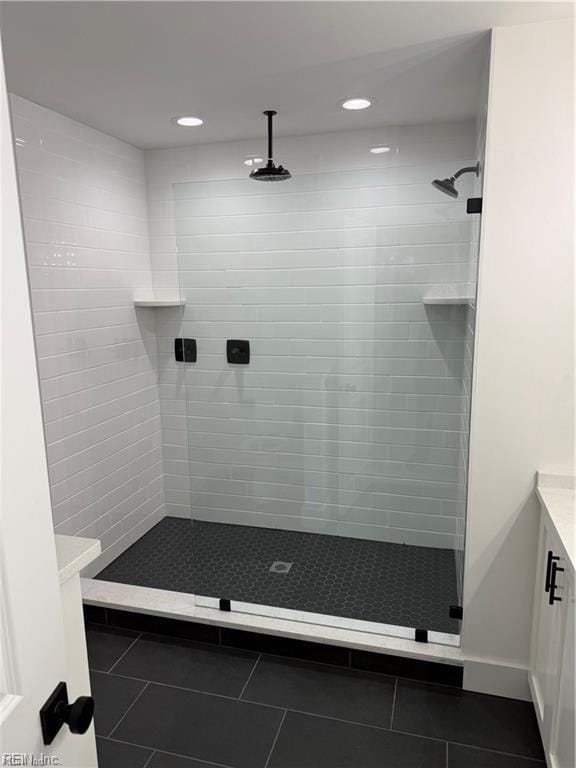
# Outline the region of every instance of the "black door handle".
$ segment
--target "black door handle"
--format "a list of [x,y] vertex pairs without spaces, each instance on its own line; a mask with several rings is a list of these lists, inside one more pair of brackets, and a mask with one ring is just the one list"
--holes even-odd
[[89,696],[83,696],[76,699],[73,703],[69,703],[66,683],[60,681],[40,711],[40,716],[44,745],[50,745],[63,725],[67,724],[71,732],[75,734],[82,734],[86,732],[92,722],[94,711],[94,699]]

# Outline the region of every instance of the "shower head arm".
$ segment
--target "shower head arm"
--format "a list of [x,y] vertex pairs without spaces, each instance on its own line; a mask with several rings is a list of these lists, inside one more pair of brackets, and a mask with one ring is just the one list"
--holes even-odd
[[478,177],[480,169],[480,165],[478,162],[475,166],[465,167],[457,171],[451,178],[454,180],[458,179],[462,175],[466,173],[473,173]]
[[273,162],[273,117],[278,113],[273,110],[267,110],[263,112],[267,117],[267,160],[269,167]]

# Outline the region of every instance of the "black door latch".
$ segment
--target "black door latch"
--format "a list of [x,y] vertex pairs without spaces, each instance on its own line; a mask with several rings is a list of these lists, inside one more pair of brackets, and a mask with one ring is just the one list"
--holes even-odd
[[94,711],[94,699],[89,696],[78,697],[72,704],[69,703],[66,683],[60,681],[40,711],[40,717],[44,745],[50,745],[63,725],[67,724],[71,732],[75,734],[84,734],[92,722]]

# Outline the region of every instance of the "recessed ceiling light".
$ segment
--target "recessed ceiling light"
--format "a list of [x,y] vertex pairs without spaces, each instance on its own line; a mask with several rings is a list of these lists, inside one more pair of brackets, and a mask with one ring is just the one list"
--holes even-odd
[[360,110],[365,109],[371,106],[372,102],[370,99],[361,97],[356,97],[354,98],[350,98],[342,102],[342,108],[349,110]]
[[263,158],[258,156],[247,156],[244,161],[244,164],[249,167],[265,162]]
[[180,126],[185,127],[194,127],[202,125],[204,121],[200,118],[191,116],[182,116],[173,118],[173,122]]
[[370,152],[374,154],[381,154],[389,152],[391,148],[388,146],[382,145],[378,145],[370,148]]

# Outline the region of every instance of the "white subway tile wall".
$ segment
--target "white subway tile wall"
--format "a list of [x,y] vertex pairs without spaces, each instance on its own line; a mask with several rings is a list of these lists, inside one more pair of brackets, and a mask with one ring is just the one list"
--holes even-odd
[[[440,285],[467,286],[470,276],[471,222],[464,209],[469,180],[461,179],[462,199],[444,198],[429,182],[474,161],[476,128],[472,123],[410,126],[278,140],[277,156],[294,174],[292,181],[263,185],[247,179],[242,159],[259,148],[253,141],[146,153],[152,260],[157,291],[179,289],[187,302],[185,310],[162,310],[157,323],[167,513],[202,519],[348,535],[412,544],[456,548],[463,538],[466,430],[468,423],[466,308],[422,305],[422,295]],[[178,334],[198,339],[198,363],[175,364],[171,345]],[[228,365],[225,354],[227,338],[250,339],[250,366]],[[391,144],[393,152],[374,157],[367,148],[377,142]]]
[[133,294],[152,290],[143,151],[16,96],[11,98],[32,300],[46,436],[54,522],[57,532],[101,539],[103,552],[98,565],[105,565],[165,515],[160,416],[154,318],[133,308]]
[[[459,549],[463,548],[467,442],[473,315],[460,307],[423,306],[422,295],[440,284],[467,285],[474,273],[473,232],[462,202],[441,197],[429,181],[474,160],[475,126],[470,123],[398,127],[278,140],[278,157],[296,174],[289,183],[267,186],[247,180],[243,157],[260,149],[257,141],[144,152],[15,96],[12,101],[47,441],[56,531],[101,538],[104,551],[99,567],[112,560],[165,514]],[[186,309],[134,310],[134,296],[177,292],[187,301]],[[252,358],[248,367],[227,365],[224,346],[228,338],[250,339]],[[180,334],[198,339],[198,363],[186,365],[174,361],[173,339]],[[378,141],[394,147],[388,155],[370,155],[367,148]]]

